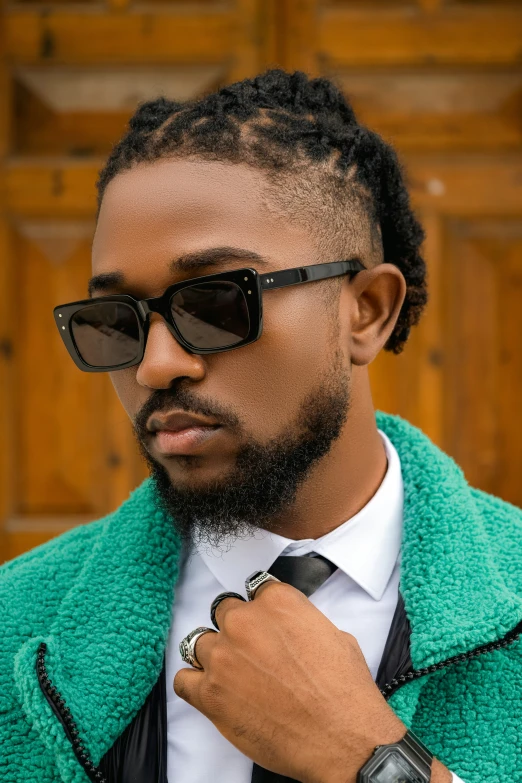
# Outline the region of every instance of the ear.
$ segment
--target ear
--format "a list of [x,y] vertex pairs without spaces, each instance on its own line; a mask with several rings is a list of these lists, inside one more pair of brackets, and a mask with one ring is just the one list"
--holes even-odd
[[348,285],[350,321],[350,343],[352,363],[359,366],[370,364],[384,346],[393,331],[406,295],[406,282],[402,273],[394,264],[382,263],[369,270],[358,273]]

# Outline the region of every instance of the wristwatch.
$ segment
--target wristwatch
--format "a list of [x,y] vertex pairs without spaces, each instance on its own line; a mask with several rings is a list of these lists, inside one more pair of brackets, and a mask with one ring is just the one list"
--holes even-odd
[[386,745],[377,746],[370,758],[358,772],[356,783],[429,783],[431,776],[431,767],[433,756],[426,747],[409,729],[404,737],[398,742]]

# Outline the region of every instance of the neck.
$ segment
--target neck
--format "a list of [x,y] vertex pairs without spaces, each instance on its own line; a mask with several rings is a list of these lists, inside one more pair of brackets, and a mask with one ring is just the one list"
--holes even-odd
[[359,512],[371,499],[384,479],[387,468],[387,459],[382,439],[377,429],[368,376],[366,368],[354,367],[352,375],[351,400],[350,411],[341,435],[334,443],[330,451],[312,470],[307,479],[300,488],[293,506],[285,511],[284,515],[276,520],[272,529],[280,535],[296,540],[309,538],[316,539],[330,532]]

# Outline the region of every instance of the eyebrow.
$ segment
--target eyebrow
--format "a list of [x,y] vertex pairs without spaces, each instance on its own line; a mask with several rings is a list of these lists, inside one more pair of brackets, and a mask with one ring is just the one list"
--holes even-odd
[[[255,261],[257,265],[265,266],[269,263],[264,257],[251,250],[234,247],[217,247],[186,254],[170,262],[168,268],[170,273],[183,272],[193,272],[202,269],[209,269],[222,266],[233,261]],[[122,272],[117,271],[93,276],[88,282],[88,293],[91,298],[94,292],[102,292],[117,288],[123,288],[125,284],[125,277]]]

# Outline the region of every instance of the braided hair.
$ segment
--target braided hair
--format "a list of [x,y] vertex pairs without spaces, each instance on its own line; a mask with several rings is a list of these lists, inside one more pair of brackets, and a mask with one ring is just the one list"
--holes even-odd
[[384,348],[397,354],[402,351],[412,326],[418,322],[427,300],[425,263],[419,250],[425,235],[411,208],[402,170],[394,150],[378,135],[358,123],[353,110],[341,91],[327,78],[310,78],[302,72],[289,73],[273,68],[259,76],[232,84],[200,99],[181,103],[162,98],[142,104],[130,120],[127,133],[114,148],[97,180],[99,207],[106,187],[117,174],[138,164],[174,157],[194,157],[249,165],[261,170],[271,185],[271,194],[284,208],[289,206],[289,193],[302,197],[294,208],[296,217],[302,210],[307,196],[315,189],[319,195],[313,205],[314,215],[328,227],[324,232],[329,238],[350,235],[350,219],[357,201],[363,208],[358,211],[371,233],[372,248],[378,240],[381,260],[395,264],[405,277],[407,288],[406,296],[393,332]]

